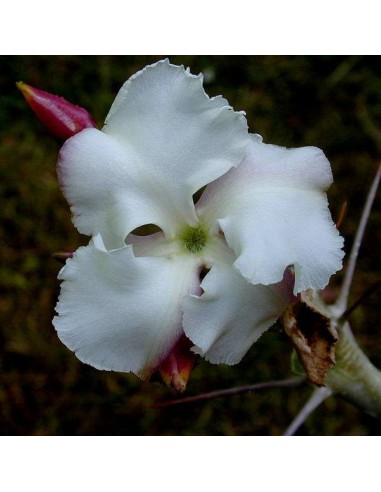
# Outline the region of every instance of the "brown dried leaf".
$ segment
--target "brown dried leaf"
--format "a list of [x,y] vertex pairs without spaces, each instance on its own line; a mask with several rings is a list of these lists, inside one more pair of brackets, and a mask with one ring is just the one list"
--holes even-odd
[[310,381],[317,385],[322,386],[329,368],[335,364],[335,346],[338,340],[338,336],[330,318],[320,311],[316,305],[310,292],[306,291],[301,294],[298,302],[290,305],[283,317],[283,324],[285,332],[290,338],[299,357],[301,363],[307,374]]

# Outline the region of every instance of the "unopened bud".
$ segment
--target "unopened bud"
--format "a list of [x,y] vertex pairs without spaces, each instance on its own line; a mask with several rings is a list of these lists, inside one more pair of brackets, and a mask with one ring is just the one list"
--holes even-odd
[[97,126],[88,111],[67,101],[62,97],[51,94],[47,92],[32,87],[22,82],[17,82],[17,86],[24,96],[27,102],[38,118],[51,133],[60,138],[65,140],[86,128]]
[[165,384],[174,387],[177,391],[182,392],[185,390],[188,379],[197,357],[190,349],[192,344],[184,335],[177,343],[171,353],[159,367],[158,371]]

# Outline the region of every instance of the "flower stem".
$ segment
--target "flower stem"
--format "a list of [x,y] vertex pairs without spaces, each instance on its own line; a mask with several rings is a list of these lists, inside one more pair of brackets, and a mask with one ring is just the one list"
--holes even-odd
[[325,382],[326,386],[335,393],[345,398],[353,403],[365,412],[375,417],[381,417],[381,373],[369,360],[358,345],[353,335],[348,322],[344,322],[339,333],[339,340],[336,347],[336,365],[330,369],[326,377]]

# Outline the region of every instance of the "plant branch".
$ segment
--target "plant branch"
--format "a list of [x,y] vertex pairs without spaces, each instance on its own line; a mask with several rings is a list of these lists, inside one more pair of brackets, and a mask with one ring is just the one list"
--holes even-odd
[[238,387],[204,393],[179,399],[157,403],[152,406],[155,408],[159,408],[166,407],[178,404],[197,402],[195,401],[209,400],[222,397],[230,396],[247,392],[267,389],[296,386],[306,381],[306,377],[296,377],[282,380],[271,381]]
[[364,208],[362,213],[359,225],[357,229],[356,234],[350,255],[339,297],[336,303],[336,307],[339,311],[339,315],[343,314],[347,307],[349,294],[356,266],[358,256],[367,223],[376,194],[380,180],[381,174],[381,164],[380,164],[368,193]]
[[381,280],[378,280],[365,290],[359,298],[341,315],[340,320],[341,321],[347,320],[348,318],[356,308],[362,304],[365,299],[378,290],[381,286]]
[[332,390],[326,387],[320,387],[314,391],[309,399],[289,426],[283,435],[286,436],[292,436],[313,412],[314,410],[330,396],[333,394]]
[[373,140],[379,151],[381,151],[381,129],[377,126],[369,113],[365,98],[360,96],[357,103],[357,116],[363,128],[364,132],[368,134],[369,137]]

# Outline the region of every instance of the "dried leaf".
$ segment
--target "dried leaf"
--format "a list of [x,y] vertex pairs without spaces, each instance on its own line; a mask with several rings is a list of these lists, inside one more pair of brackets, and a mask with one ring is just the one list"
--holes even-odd
[[301,294],[298,302],[291,304],[283,317],[283,324],[286,334],[290,337],[301,363],[307,374],[310,381],[317,385],[322,386],[324,382],[327,372],[335,363],[335,346],[338,340],[338,336],[330,318],[320,311],[316,305],[310,292],[306,291]]

